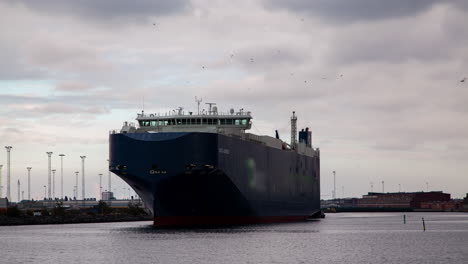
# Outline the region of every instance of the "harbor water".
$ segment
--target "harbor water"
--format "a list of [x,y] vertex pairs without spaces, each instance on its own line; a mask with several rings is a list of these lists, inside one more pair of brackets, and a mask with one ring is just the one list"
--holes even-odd
[[[84,224],[21,226],[0,226],[0,263],[221,263],[225,264],[230,263],[468,263],[468,213],[337,213],[327,215],[325,219],[297,223],[190,229],[162,229],[151,226],[151,222],[131,222]],[[422,217],[425,221],[426,231],[423,231]]]

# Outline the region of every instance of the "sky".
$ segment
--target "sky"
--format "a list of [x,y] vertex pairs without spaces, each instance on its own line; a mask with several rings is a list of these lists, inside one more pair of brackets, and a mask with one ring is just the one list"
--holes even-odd
[[[221,1],[196,0],[128,1],[123,0],[79,1],[45,0],[0,0],[0,147],[0,164],[4,165],[2,171],[2,186],[6,185],[6,151],[2,146],[11,146],[11,197],[16,201],[18,179],[27,199],[27,167],[31,167],[31,197],[42,199],[47,181],[47,151],[52,151],[52,168],[56,170],[56,196],[60,196],[60,154],[64,154],[64,195],[72,195],[76,171],[81,171],[81,156],[85,155],[86,196],[99,197],[99,174],[103,173],[103,189],[107,190],[108,135],[110,130],[119,129],[124,121],[134,121],[138,112],[164,112],[181,106],[188,110],[196,110],[195,96],[203,98],[202,104],[215,101],[221,111],[243,108],[253,113],[253,133],[273,136],[276,128],[285,142],[290,140],[290,115],[296,110],[299,128],[309,127],[313,132],[313,146],[321,150],[321,194],[323,199],[331,198],[333,187],[333,171],[336,171],[337,197],[359,197],[370,191],[382,191],[382,180],[386,192],[435,190],[451,193],[453,197],[464,197],[468,190],[468,81],[461,82],[468,74],[468,31],[466,25],[468,2],[460,0],[377,1],[373,0],[257,0]],[[112,176],[112,190],[120,197],[129,195],[128,187],[116,176]]]

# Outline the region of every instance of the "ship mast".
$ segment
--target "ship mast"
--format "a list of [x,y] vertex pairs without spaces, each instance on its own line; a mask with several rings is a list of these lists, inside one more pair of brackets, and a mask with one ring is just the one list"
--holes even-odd
[[195,97],[195,101],[197,102],[198,106],[198,114],[197,112],[198,116],[200,113],[199,108],[200,110],[200,103],[202,102],[202,98],[199,98]]

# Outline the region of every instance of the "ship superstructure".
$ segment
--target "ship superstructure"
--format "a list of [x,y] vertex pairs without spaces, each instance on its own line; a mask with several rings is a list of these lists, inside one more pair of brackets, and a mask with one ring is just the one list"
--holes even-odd
[[320,191],[320,151],[312,147],[311,131],[307,128],[300,131],[298,142],[295,133],[297,118],[294,112],[291,118],[291,144],[284,143],[276,132],[276,137],[247,133],[252,124],[252,113],[241,109],[237,111],[219,112],[215,104],[210,103],[207,111],[203,110],[196,113],[185,111],[181,108],[162,114],[148,114],[143,112],[137,115],[137,124],[125,122],[120,131],[112,131],[110,137],[110,170],[119,176],[134,189],[153,213],[155,218],[155,225],[167,226],[173,225],[224,224],[293,221],[302,220],[319,211]]

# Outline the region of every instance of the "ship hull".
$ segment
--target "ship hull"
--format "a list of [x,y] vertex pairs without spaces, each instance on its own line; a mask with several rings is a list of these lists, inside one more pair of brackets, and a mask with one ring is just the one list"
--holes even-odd
[[290,150],[275,149],[259,143],[213,133],[131,133],[110,135],[110,170],[129,184],[141,198],[154,215],[154,224],[160,226],[236,224],[284,222],[305,220],[309,216],[319,211],[320,191],[320,169],[319,158],[300,155]]

